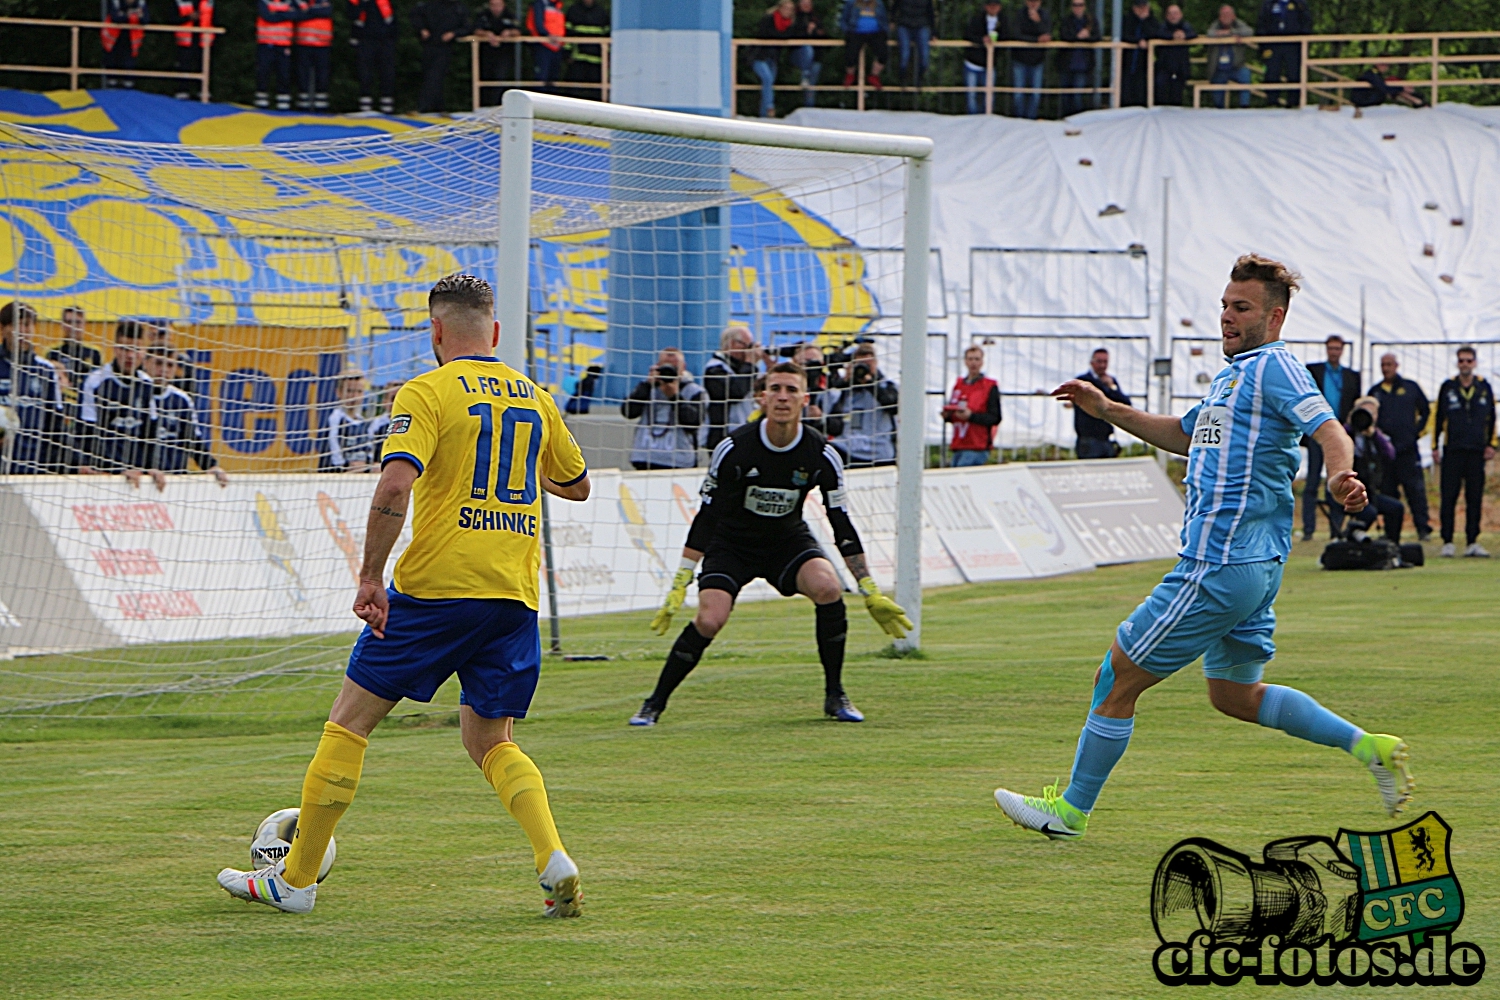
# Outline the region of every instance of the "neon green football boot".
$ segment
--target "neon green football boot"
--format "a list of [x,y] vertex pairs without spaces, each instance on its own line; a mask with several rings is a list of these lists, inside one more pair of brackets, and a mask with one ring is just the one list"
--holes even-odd
[[998,806],[1014,824],[1024,829],[1036,831],[1054,840],[1077,839],[1085,834],[1089,816],[1067,802],[1058,791],[1058,782],[1043,788],[1041,797],[1024,796],[999,787],[993,794]]
[[1400,813],[1412,796],[1416,784],[1408,766],[1409,751],[1406,743],[1397,736],[1382,734],[1365,733],[1350,750],[1353,756],[1368,767],[1375,779],[1385,809],[1392,818]]

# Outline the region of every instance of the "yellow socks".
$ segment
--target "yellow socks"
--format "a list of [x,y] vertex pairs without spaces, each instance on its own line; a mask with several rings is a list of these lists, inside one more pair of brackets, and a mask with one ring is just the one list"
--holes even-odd
[[544,871],[553,850],[562,850],[563,846],[555,827],[541,773],[532,761],[512,742],[502,742],[488,751],[481,765],[484,775],[496,790],[504,807],[519,823],[531,842],[537,871]]
[[298,823],[291,848],[287,856],[283,879],[294,888],[302,888],[315,883],[328,844],[343,813],[352,802],[360,777],[367,740],[331,721],[325,723],[324,732],[304,780]]

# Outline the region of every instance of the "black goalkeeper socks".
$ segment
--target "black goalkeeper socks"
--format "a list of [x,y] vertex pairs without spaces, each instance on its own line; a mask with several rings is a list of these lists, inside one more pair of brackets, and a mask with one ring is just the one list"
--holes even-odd
[[661,672],[655,689],[648,700],[660,710],[665,707],[670,696],[691,671],[695,668],[712,639],[702,637],[693,623],[689,622],[673,645]]
[[847,630],[847,615],[844,603],[841,599],[828,604],[816,605],[816,634],[818,651],[825,675],[825,696],[831,698],[843,694],[841,678],[845,653]]

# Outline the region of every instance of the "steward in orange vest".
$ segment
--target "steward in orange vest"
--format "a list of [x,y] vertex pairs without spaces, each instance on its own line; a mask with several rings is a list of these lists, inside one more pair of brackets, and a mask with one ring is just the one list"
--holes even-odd
[[[110,25],[130,25],[128,45],[119,44],[122,33],[121,28],[107,27],[101,29],[101,44],[104,51],[103,63],[106,69],[134,70],[145,33],[139,26],[149,22],[146,0],[107,0],[104,19]],[[133,89],[135,85],[133,77],[113,79],[105,75],[104,82],[105,87],[119,87]]]
[[566,17],[562,0],[531,0],[525,20],[525,26],[528,34],[543,40],[534,48],[534,62],[538,78],[542,82],[544,90],[551,91],[562,69],[562,39],[566,33]]
[[394,112],[396,42],[398,29],[391,0],[350,0],[354,20],[351,42],[358,50],[358,67],[360,87],[360,111],[373,110],[373,98],[378,85],[381,113],[390,114]]
[[329,109],[329,93],[331,77],[331,49],[333,38],[332,0],[299,0],[299,19],[295,25],[294,65],[299,109],[326,113]]
[[265,109],[270,108],[270,87],[274,75],[276,86],[276,109],[286,111],[291,109],[291,51],[295,21],[299,12],[294,0],[258,0],[257,7],[256,35],[257,47],[255,107]]
[[[178,71],[182,73],[202,73],[201,50],[211,47],[213,35],[190,31],[179,31],[174,34],[177,48]],[[176,8],[179,24],[184,27],[213,27],[214,0],[176,0]],[[190,95],[189,80],[178,80],[177,99],[188,100]]]

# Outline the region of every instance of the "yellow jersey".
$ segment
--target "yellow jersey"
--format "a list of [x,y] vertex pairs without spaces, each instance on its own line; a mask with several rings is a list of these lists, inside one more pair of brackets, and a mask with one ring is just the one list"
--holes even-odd
[[537,610],[540,555],[541,476],[567,487],[586,476],[585,460],[550,395],[515,370],[493,358],[474,356],[455,359],[404,384],[395,398],[381,465],[399,458],[411,462],[421,472],[412,492],[412,542],[395,564],[394,585],[401,593],[421,599],[516,599]]

